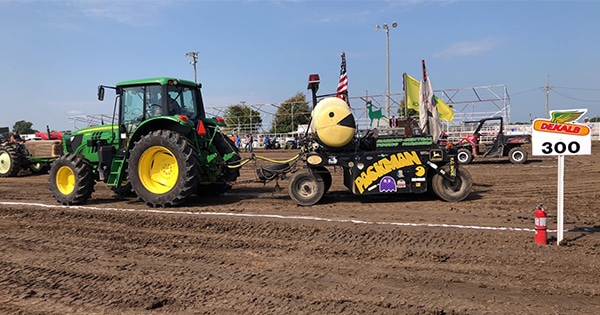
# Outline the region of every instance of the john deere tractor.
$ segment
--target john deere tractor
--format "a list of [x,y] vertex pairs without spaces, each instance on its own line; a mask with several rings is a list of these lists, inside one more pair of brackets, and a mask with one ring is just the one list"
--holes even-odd
[[110,124],[87,127],[72,133],[63,135],[62,146],[64,153],[54,161],[50,170],[49,187],[57,202],[66,205],[84,204],[91,196],[96,182],[104,182],[116,193],[121,195],[130,194],[135,195],[149,206],[156,207],[176,206],[187,202],[193,195],[218,194],[230,188],[229,183],[235,181],[239,175],[239,169],[228,167],[240,160],[239,151],[233,142],[218,130],[225,125],[223,118],[206,118],[201,92],[201,85],[190,81],[175,78],[161,77],[120,82],[114,87],[99,85],[98,90],[98,100],[103,101],[106,89],[111,89],[116,91],[113,120]]

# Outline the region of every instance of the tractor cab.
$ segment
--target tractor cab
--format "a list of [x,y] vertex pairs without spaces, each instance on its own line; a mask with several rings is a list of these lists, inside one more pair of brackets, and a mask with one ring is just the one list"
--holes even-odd
[[155,129],[166,127],[180,131],[184,133],[195,127],[201,119],[206,118],[200,89],[201,85],[190,81],[172,78],[148,78],[150,79],[133,80],[120,82],[114,87],[99,85],[98,90],[98,99],[103,101],[105,88],[115,89],[117,95],[115,113],[119,114],[116,122],[118,126],[119,142],[118,148],[125,151],[130,147],[131,141],[136,139],[142,134]]

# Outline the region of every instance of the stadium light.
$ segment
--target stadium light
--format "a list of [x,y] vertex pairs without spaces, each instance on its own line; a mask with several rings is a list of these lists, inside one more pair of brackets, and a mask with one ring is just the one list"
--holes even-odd
[[188,63],[193,64],[194,70],[194,82],[197,83],[196,65],[197,64],[198,52],[189,52],[184,55],[187,57],[191,57],[194,59]]
[[[390,115],[390,68],[389,45],[389,26],[385,23],[380,27],[379,25],[375,25],[374,30],[377,31],[380,29],[384,29],[386,36],[386,114],[389,119]],[[391,25],[392,28],[396,28],[398,24],[394,21]]]

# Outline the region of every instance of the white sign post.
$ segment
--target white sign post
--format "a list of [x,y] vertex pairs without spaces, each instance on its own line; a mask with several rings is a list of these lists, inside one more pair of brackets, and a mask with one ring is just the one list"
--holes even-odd
[[537,119],[533,122],[532,129],[532,154],[535,156],[558,156],[557,211],[557,246],[562,241],[564,232],[564,155],[591,155],[591,128],[585,124],[571,123],[567,122],[560,114],[571,114],[576,111],[579,112],[575,120],[585,113],[587,109],[583,110],[570,110],[556,111],[551,112],[552,120],[542,119]]

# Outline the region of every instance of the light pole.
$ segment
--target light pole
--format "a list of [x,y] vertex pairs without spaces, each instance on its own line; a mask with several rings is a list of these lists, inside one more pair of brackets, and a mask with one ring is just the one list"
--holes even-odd
[[194,59],[188,63],[193,64],[194,70],[194,82],[197,83],[196,65],[197,64],[198,52],[189,52],[184,55],[187,57],[191,57]]
[[[384,29],[386,36],[386,113],[387,117],[390,117],[390,100],[389,102],[390,94],[390,67],[389,44],[389,26],[385,23],[380,27],[379,25],[375,25],[374,29],[376,31],[380,29]],[[391,24],[392,28],[396,28],[398,23],[394,22]]]

